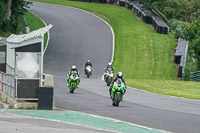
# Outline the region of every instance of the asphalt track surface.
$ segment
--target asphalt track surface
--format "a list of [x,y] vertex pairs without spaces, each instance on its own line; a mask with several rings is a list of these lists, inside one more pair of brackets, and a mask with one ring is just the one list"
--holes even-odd
[[[124,101],[118,107],[114,107],[111,105],[111,101],[108,96],[108,88],[105,83],[101,79],[102,73],[105,66],[111,59],[112,51],[112,36],[110,28],[101,20],[92,15],[82,11],[68,7],[39,3],[34,3],[30,10],[39,16],[48,24],[53,24],[54,26],[50,31],[50,41],[44,57],[44,72],[49,73],[54,75],[55,93],[55,105],[60,108],[78,111],[113,118],[136,124],[158,129],[174,132],[183,133],[200,133],[200,101],[190,100],[166,96],[150,93],[135,89],[128,88],[127,92],[124,97]],[[81,79],[80,88],[77,89],[74,94],[70,94],[66,84],[66,71],[68,71],[73,64],[77,66],[81,73]],[[84,64],[89,58],[94,65],[92,78],[87,79],[83,73]]]

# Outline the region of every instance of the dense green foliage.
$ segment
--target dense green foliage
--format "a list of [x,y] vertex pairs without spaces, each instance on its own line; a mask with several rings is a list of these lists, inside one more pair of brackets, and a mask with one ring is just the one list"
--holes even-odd
[[180,36],[185,39],[189,41],[190,43],[191,44],[189,46],[191,50],[189,51],[191,52],[190,55],[191,55],[195,58],[197,59],[197,68],[200,69],[200,19],[196,19],[198,20],[194,20],[190,25],[184,25],[182,28],[182,30]]
[[[4,32],[19,33],[23,32],[24,34],[25,30],[24,14],[26,11],[25,7],[29,7],[27,6],[31,3],[23,0],[11,0],[12,2],[10,9],[11,11],[11,16],[9,17],[7,15],[7,11],[9,7],[7,5],[7,0],[1,0],[0,3],[0,33],[2,32]],[[9,18],[10,19],[7,19],[7,17]]]
[[188,22],[192,22],[194,19],[199,18],[200,18],[200,1],[198,0],[139,0],[148,6],[156,10],[158,9],[160,11],[169,19],[175,19],[184,21]]
[[0,33],[2,30],[2,28],[1,28],[3,24],[4,21],[5,23],[6,15],[6,2],[4,1],[0,1]]
[[193,67],[194,69],[196,66],[196,70],[200,70],[200,37],[199,33],[200,17],[200,0],[138,0],[141,2],[154,9],[155,11],[160,12],[169,20],[168,23],[172,31],[176,28],[178,27],[182,27],[183,31],[182,32],[182,37],[188,40],[189,42],[189,57],[190,57],[187,64],[186,72],[189,72],[185,75],[189,75],[190,71],[194,71]]

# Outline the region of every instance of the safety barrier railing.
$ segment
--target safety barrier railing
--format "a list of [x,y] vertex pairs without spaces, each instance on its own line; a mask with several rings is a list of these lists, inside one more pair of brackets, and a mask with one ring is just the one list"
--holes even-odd
[[14,73],[14,69],[8,65],[7,66],[8,70],[9,68],[10,73],[5,73],[0,71],[0,91],[2,92],[13,99],[15,99],[15,86]]
[[198,72],[191,72],[190,75],[190,80],[193,81],[200,81],[200,71],[196,71]]

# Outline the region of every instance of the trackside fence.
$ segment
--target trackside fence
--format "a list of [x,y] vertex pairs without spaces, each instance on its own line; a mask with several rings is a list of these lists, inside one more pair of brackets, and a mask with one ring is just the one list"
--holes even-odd
[[176,48],[175,49],[175,57],[174,62],[177,64],[179,64],[178,75],[177,75],[180,79],[181,77],[183,81],[184,79],[184,75],[185,75],[184,71],[186,63],[186,61],[188,50],[188,41],[181,38],[178,39],[178,44]]
[[190,75],[190,80],[193,81],[200,81],[200,71],[196,71],[198,72],[191,72]]
[[0,71],[0,91],[2,92],[13,99],[15,99],[15,84],[14,75],[6,73]]

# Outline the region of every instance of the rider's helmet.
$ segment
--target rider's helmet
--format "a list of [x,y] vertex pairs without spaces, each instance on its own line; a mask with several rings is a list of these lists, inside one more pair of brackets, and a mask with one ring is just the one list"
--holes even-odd
[[110,66],[113,64],[110,62],[107,64]]
[[90,60],[86,61],[89,62],[90,62]]
[[118,78],[122,78],[123,77],[123,73],[122,72],[118,72],[117,76]]
[[71,69],[74,70],[76,69],[76,66],[74,64]]

